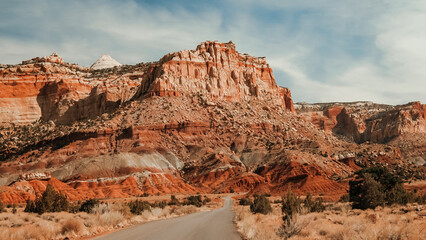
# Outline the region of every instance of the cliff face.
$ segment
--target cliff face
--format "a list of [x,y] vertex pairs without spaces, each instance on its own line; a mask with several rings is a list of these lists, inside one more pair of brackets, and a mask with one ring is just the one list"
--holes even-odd
[[154,78],[153,83],[146,88],[141,90],[143,94],[162,96],[174,96],[182,94],[190,95],[193,94],[203,94],[217,100],[239,101],[248,100],[253,97],[263,100],[275,105],[279,105],[293,112],[295,112],[289,89],[277,86],[272,70],[267,63],[265,58],[258,58],[239,53],[235,50],[235,46],[232,42],[226,43],[211,42],[207,41],[197,46],[196,50],[186,50],[166,55],[160,60],[153,73]]
[[75,65],[64,63],[58,55],[54,54],[48,57],[36,58],[26,61],[19,65],[3,66],[0,69],[0,87],[2,90],[0,93],[0,125],[13,123],[19,125],[24,125],[38,120],[51,121],[68,124],[78,120],[94,117],[114,108],[121,102],[128,100],[136,91],[139,81],[133,80],[123,77],[117,81],[117,77],[113,75],[103,78],[94,78],[95,72],[90,72],[89,69]]
[[357,102],[353,103],[347,103],[299,104],[296,105],[299,114],[319,128],[327,132],[331,132],[337,135],[343,136],[352,140],[360,143],[368,141],[380,143],[388,142],[394,138],[407,134],[422,134],[426,133],[426,105],[419,102],[414,102],[403,105],[393,106],[376,104],[369,102]]
[[8,66],[2,65],[0,69],[0,124],[12,123],[17,124],[27,124],[40,119],[46,121],[50,120],[63,124],[69,124],[77,120],[92,118],[116,109],[119,105],[130,100],[136,96],[146,97],[153,96],[173,96],[202,94],[209,99],[236,101],[245,101],[254,97],[270,104],[277,105],[294,112],[290,90],[277,86],[271,69],[264,58],[258,58],[236,52],[234,43],[205,42],[198,46],[196,50],[186,50],[166,55],[159,62],[129,66],[117,66],[110,68],[94,70],[66,63],[56,54],[47,57],[37,58],[25,61],[21,64]]

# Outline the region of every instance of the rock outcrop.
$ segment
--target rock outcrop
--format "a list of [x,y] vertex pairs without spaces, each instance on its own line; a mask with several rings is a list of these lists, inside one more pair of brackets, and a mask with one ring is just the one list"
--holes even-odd
[[299,114],[319,128],[327,132],[332,132],[337,135],[343,136],[360,143],[368,141],[382,143],[387,142],[399,136],[406,134],[426,133],[426,105],[419,102],[413,102],[403,105],[393,106],[376,104],[369,102],[355,102],[353,103],[334,103],[312,104],[299,103],[295,105]]
[[258,58],[243,54],[237,52],[233,43],[220,43],[207,41],[197,46],[196,50],[186,50],[166,55],[159,62],[153,69],[153,82],[148,86],[142,86],[141,93],[143,95],[170,96],[198,94],[203,94],[213,99],[223,100],[238,101],[247,100],[251,97],[256,97],[275,105],[279,105],[293,112],[295,111],[293,105],[290,91],[286,88],[282,88],[277,85],[271,69],[265,58]]

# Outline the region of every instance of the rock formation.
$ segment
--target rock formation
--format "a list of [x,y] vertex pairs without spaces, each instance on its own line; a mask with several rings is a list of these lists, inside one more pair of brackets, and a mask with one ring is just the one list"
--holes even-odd
[[393,106],[376,104],[369,102],[355,102],[353,103],[334,103],[312,104],[296,104],[298,112],[317,127],[327,132],[332,132],[338,135],[344,136],[356,142],[363,142],[368,141],[382,143],[387,142],[398,136],[406,134],[426,133],[426,105],[419,102],[413,102],[403,105]]
[[[36,58],[26,61],[18,65],[0,66],[0,125],[8,123],[21,124],[27,124],[40,119],[46,121],[51,120],[63,124],[69,124],[75,121],[96,117],[114,109],[121,104],[135,97],[164,96],[194,95],[201,94],[210,99],[237,101],[249,99],[253,97],[266,101],[270,104],[282,106],[287,109],[294,112],[290,90],[277,86],[271,69],[264,58],[256,58],[236,52],[234,43],[205,42],[198,46],[196,50],[186,50],[164,56],[159,62],[112,68],[93,70],[75,65],[64,63],[56,53],[48,57]],[[109,59],[105,54],[100,60],[105,61]],[[93,69],[98,68],[95,62]]]
[[161,96],[174,96],[182,94],[190,95],[193,94],[204,94],[214,99],[236,101],[247,100],[251,97],[256,97],[275,105],[280,105],[287,109],[294,112],[294,109],[290,91],[288,89],[277,86],[271,69],[267,63],[265,58],[258,58],[252,57],[246,54],[241,54],[236,51],[235,46],[232,42],[226,43],[211,42],[207,41],[197,46],[196,50],[186,50],[166,55],[159,62],[153,69],[153,82],[146,88],[141,89],[142,94]]
[[336,199],[346,192],[350,176],[361,167],[377,164],[385,164],[405,173],[407,179],[424,178],[425,140],[425,107],[419,103],[397,106],[374,105],[369,103],[311,105],[298,103],[296,115],[289,89],[277,86],[272,71],[265,59],[238,53],[233,43],[207,42],[202,43],[194,50],[186,50],[166,55],[157,62],[118,66],[96,70],[66,63],[56,54],[46,57],[32,59],[17,65],[0,65],[0,172],[0,198],[4,203],[23,202],[29,198],[34,199],[50,184],[73,200],[92,198],[130,197],[148,193],[222,193],[236,191],[282,194],[289,188],[303,194],[310,192],[331,199]]

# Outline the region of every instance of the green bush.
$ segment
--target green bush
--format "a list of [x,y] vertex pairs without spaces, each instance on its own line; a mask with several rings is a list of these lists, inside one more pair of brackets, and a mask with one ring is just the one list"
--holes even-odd
[[415,197],[414,194],[405,190],[402,184],[397,184],[390,191],[386,193],[386,199],[388,204],[392,204],[395,203],[405,205],[410,202],[414,202],[415,201]]
[[295,214],[300,212],[302,208],[302,203],[301,199],[297,196],[290,190],[288,190],[285,196],[282,197],[282,213],[285,214],[283,218],[284,220],[289,219]]
[[191,196],[187,197],[184,203],[184,205],[193,205],[197,207],[201,207],[203,205],[203,201],[202,200],[201,195],[197,195],[195,196]]
[[53,212],[68,211],[70,205],[68,201],[66,196],[61,194],[61,193],[56,192],[53,187],[49,184],[46,188],[45,192],[42,195],[42,196],[36,199],[35,202],[31,200],[27,200],[27,205],[24,211],[29,212],[35,212],[39,214],[42,214],[46,212]]
[[68,210],[68,212],[72,213],[76,213],[80,212],[81,205],[80,201],[79,203],[70,204]]
[[358,171],[355,179],[349,182],[350,189],[349,190],[349,198],[352,203],[353,201],[353,208],[365,209],[380,206],[396,204],[406,204],[409,202],[415,201],[415,196],[411,193],[406,191],[403,187],[401,178],[391,173],[386,168],[377,166],[375,167],[365,168]]
[[239,201],[239,205],[248,206],[253,204],[253,201],[248,197],[243,197],[245,198],[241,198]]
[[80,212],[84,212],[91,213],[93,208],[98,205],[100,204],[99,200],[94,199],[90,199],[86,201],[80,206],[79,210]]
[[26,206],[24,210],[24,212],[36,212],[36,206],[34,201],[29,199],[26,202]]
[[208,196],[204,196],[203,205],[204,205],[209,202],[211,202],[211,200]]
[[167,204],[170,205],[181,205],[180,201],[177,199],[175,195],[171,195],[171,199],[169,203]]
[[272,207],[271,207],[269,199],[264,195],[256,195],[254,200],[252,204],[250,205],[250,209],[252,213],[256,213],[267,214],[271,212],[272,212]]
[[147,210],[151,210],[151,205],[146,201],[134,200],[136,201],[133,201],[128,204],[131,212],[132,213],[136,215],[140,215],[143,211]]
[[309,193],[306,197],[304,201],[304,206],[308,212],[322,212],[325,210],[325,206],[323,203],[323,202],[322,198],[318,198],[315,200],[313,200],[311,194]]
[[164,209],[167,205],[167,201],[157,201],[152,204],[151,203],[151,207]]
[[339,200],[339,202],[349,202],[350,200],[349,194],[344,194],[344,196],[343,194]]

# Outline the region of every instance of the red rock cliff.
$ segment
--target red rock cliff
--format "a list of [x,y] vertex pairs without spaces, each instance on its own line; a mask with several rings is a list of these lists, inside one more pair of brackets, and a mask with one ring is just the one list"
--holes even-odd
[[369,102],[357,102],[353,103],[335,103],[313,104],[298,104],[297,107],[300,115],[325,131],[345,136],[357,142],[362,142],[369,141],[382,143],[404,134],[409,134],[426,133],[426,105],[419,102],[413,102],[403,105],[393,106],[376,104]]
[[278,87],[271,69],[264,58],[258,58],[236,52],[233,42],[225,43],[211,42],[207,41],[199,45],[196,50],[186,50],[166,55],[158,62],[128,66],[122,66],[100,70],[95,70],[66,63],[56,54],[47,57],[37,58],[25,61],[18,65],[0,65],[0,125],[6,123],[27,124],[39,119],[68,124],[74,121],[95,117],[114,109],[119,105],[134,98],[136,94],[147,97],[156,95],[160,96],[201,95],[214,100],[243,101],[254,97],[264,101],[271,105],[278,105],[294,112],[290,89]]
[[118,76],[104,76],[100,78],[94,78],[95,74],[88,69],[80,66],[66,63],[55,53],[48,57],[36,58],[27,61],[23,61],[22,64],[9,66],[0,65],[0,125],[8,123],[19,124],[17,125],[27,124],[40,119],[47,121],[52,120],[61,123],[71,123],[75,121],[100,115],[116,103],[127,100],[135,93],[131,89],[139,85],[139,81],[123,77],[117,81]]
[[243,54],[238,53],[235,49],[235,45],[231,42],[227,43],[222,43],[206,41],[197,46],[196,50],[186,50],[169,54],[163,57],[155,69],[154,80],[147,90],[145,94],[162,96],[166,95],[193,94],[197,94],[201,93],[214,99],[236,101],[247,100],[251,97],[255,97],[283,107],[293,112],[295,111],[293,105],[290,90],[286,88],[282,88],[277,85],[271,69],[265,58],[258,58]]

